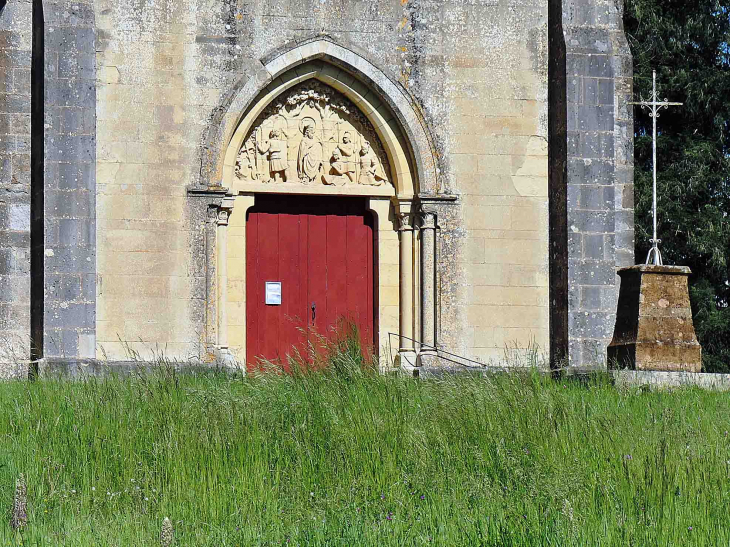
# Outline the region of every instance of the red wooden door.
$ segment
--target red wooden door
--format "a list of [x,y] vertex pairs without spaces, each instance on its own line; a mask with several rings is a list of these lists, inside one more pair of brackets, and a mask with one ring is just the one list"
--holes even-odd
[[[374,301],[373,224],[362,199],[342,198],[264,196],[256,198],[256,205],[248,214],[246,240],[246,267],[247,367],[257,367],[263,358],[288,368],[288,357],[297,353],[307,360],[309,348],[320,346],[321,337],[332,339],[344,320],[354,323],[360,331],[362,344],[368,349],[374,346]],[[266,304],[266,282],[281,282],[281,304]]]

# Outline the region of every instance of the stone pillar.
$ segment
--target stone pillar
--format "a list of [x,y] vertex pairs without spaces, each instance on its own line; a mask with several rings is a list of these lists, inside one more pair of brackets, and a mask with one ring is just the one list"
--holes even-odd
[[[628,103],[632,97],[631,54],[622,26],[623,0],[551,0],[549,4],[551,23],[551,77],[564,70],[559,82],[551,83],[549,111],[552,111],[549,140],[551,169],[550,189],[551,273],[551,341],[560,344],[551,353],[554,367],[565,365],[560,354],[565,350],[565,327],[569,328],[569,366],[584,368],[601,368],[605,366],[606,350],[615,316],[618,280],[615,274],[616,268],[633,264],[633,129],[632,108]],[[567,259],[567,275],[563,268]]]
[[688,277],[691,272],[688,267],[669,266],[639,265],[620,269],[621,284],[616,323],[613,338],[607,350],[609,368],[628,368],[634,370],[701,372],[701,348],[695,334],[688,290]]
[[436,357],[437,328],[436,315],[436,216],[435,211],[425,209],[422,216],[421,233],[421,265],[422,269],[421,304],[421,339],[422,345],[419,360],[419,366],[427,366],[432,359]]
[[[234,198],[229,198],[235,201],[235,214],[229,218],[229,224],[227,229],[229,244],[227,253],[232,261],[243,261],[243,268],[234,268],[226,274],[232,290],[227,292],[227,307],[232,310],[241,309],[242,313],[233,313],[227,316],[227,325],[234,327],[228,337],[228,350],[230,354],[230,365],[245,363],[246,349],[246,323],[247,319],[245,311],[246,293],[246,273],[245,262],[247,241],[246,236],[247,211],[255,205],[255,196],[251,194],[240,194]],[[244,373],[246,369],[244,365],[241,369]]]
[[233,198],[224,198],[221,206],[218,212],[217,223],[217,288],[218,326],[217,332],[218,336],[217,345],[219,350],[223,353],[228,353],[228,343],[227,294],[228,277],[227,266],[227,237],[229,217],[231,213],[233,205]]
[[[28,2],[10,0],[0,3],[0,92],[0,174],[3,196],[0,202],[0,237],[3,243],[0,249],[0,278],[4,286],[0,296],[0,379],[28,377],[28,360],[35,357],[29,337],[31,326],[31,292],[28,281],[31,260],[31,198],[32,186],[42,186],[42,180],[35,180],[38,168],[32,174],[31,147],[31,116],[41,109],[31,109],[31,101],[42,102],[42,95],[37,92],[37,78],[31,78],[32,67],[38,56],[32,60],[32,43],[34,39],[32,20],[38,7]],[[42,277],[36,285],[38,294],[43,295],[44,286]],[[42,28],[37,28],[35,34],[42,32]],[[38,126],[44,125],[41,117]],[[37,341],[42,344],[42,337]]]
[[[96,119],[97,97],[96,52],[97,33],[94,6],[88,2],[34,2],[42,10],[35,24],[44,26],[43,49],[33,53],[43,58],[43,105],[33,105],[43,111],[33,114],[41,133],[34,135],[34,169],[38,167],[33,186],[42,186],[42,193],[34,190],[33,217],[39,221],[33,226],[34,300],[42,299],[42,317],[35,319],[42,327],[42,354],[49,371],[58,364],[60,370],[79,361],[96,358],[97,308],[97,291],[103,292],[103,278],[99,278],[100,286],[97,290],[97,183],[97,126]],[[35,75],[41,67],[33,67]]]
[[409,204],[402,204],[399,213],[400,254],[399,261],[400,293],[399,350],[399,365],[410,372],[416,365],[416,356],[414,343],[413,320],[413,219]]

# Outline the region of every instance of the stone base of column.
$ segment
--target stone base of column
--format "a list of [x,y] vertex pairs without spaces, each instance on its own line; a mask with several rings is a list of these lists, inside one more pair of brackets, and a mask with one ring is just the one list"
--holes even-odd
[[415,351],[406,350],[408,351],[400,351],[396,358],[396,366],[405,374],[414,376],[418,376],[418,372],[417,355]]
[[240,368],[245,372],[245,367],[241,365],[227,347],[216,347],[214,354],[216,359],[216,363],[220,366],[230,368]]
[[436,351],[431,350],[427,351],[420,352],[417,358],[417,365],[421,372],[426,372],[430,369],[439,367],[439,361],[440,359]]
[[452,367],[449,367],[450,363],[443,361],[435,351],[427,351],[418,355],[418,374],[420,378],[437,377],[444,375],[442,374],[458,371]]
[[688,267],[674,266],[637,265],[619,270],[621,283],[614,335],[607,351],[608,368],[653,371],[664,371],[701,372],[701,349],[694,330],[688,290],[688,276],[692,273]]

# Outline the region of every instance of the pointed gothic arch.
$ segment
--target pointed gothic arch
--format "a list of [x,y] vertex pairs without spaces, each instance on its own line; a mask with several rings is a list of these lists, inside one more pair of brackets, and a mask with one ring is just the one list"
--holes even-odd
[[287,89],[305,80],[314,78],[334,87],[359,107],[375,127],[401,175],[405,175],[405,164],[409,165],[412,182],[402,181],[402,190],[396,186],[401,194],[437,194],[441,190],[440,171],[433,139],[423,112],[408,91],[383,69],[367,58],[366,54],[336,43],[327,36],[317,36],[293,46],[273,53],[261,59],[261,63],[251,72],[243,75],[228,93],[224,102],[216,111],[204,137],[203,147],[207,152],[202,159],[200,186],[223,186],[230,177],[235,159],[234,151],[249,122],[272,100]]
[[[389,342],[389,333],[397,333],[398,352],[403,366],[416,366],[418,348],[416,332],[423,324],[428,331],[426,353],[433,352],[435,345],[435,226],[432,212],[423,211],[419,205],[424,195],[436,196],[441,188],[435,150],[428,126],[416,102],[405,89],[365,57],[322,35],[262,59],[261,68],[246,76],[233,89],[211,125],[203,148],[208,151],[202,162],[200,187],[225,193],[216,218],[216,300],[217,346],[224,355],[232,350],[240,360],[246,352],[246,302],[247,298],[246,269],[240,262],[246,255],[247,211],[256,204],[256,195],[276,193],[364,196],[375,220],[376,247],[375,266],[376,337],[382,347]],[[388,165],[389,183],[384,187],[363,185],[352,179],[346,186],[264,184],[257,180],[242,184],[236,175],[236,161],[251,139],[252,128],[267,116],[271,117],[271,108],[298,86],[316,83],[343,97],[346,104],[367,120],[364,124],[374,133]],[[421,242],[428,258],[422,262],[420,255]]]

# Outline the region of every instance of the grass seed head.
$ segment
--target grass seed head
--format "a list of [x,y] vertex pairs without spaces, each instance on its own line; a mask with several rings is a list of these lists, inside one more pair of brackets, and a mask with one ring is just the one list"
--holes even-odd
[[162,547],[170,547],[173,545],[174,537],[173,526],[171,520],[167,517],[165,517],[162,523],[160,541]]
[[18,530],[24,528],[27,523],[27,485],[23,474],[21,473],[16,481],[16,485],[11,518],[11,525],[14,530]]

